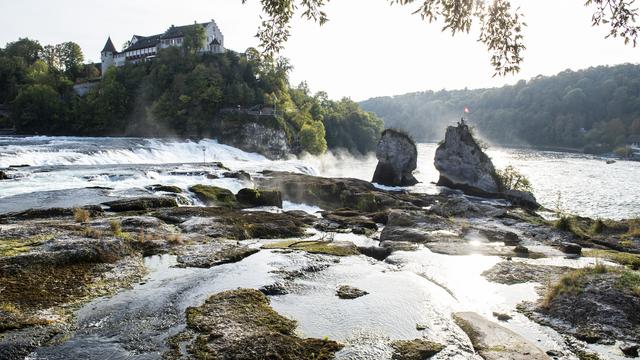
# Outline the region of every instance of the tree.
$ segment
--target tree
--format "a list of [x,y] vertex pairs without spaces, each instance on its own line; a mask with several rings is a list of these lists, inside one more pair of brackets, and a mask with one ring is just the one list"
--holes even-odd
[[318,121],[312,121],[302,126],[299,135],[300,140],[300,144],[303,150],[308,152],[314,155],[319,155],[327,151],[327,143],[325,139],[325,129],[323,123]]
[[[386,0],[391,3],[405,6],[418,5],[412,13],[417,14],[430,23],[441,20],[443,24],[442,31],[449,31],[454,35],[460,32],[469,32],[474,23],[479,24],[480,33],[478,41],[484,43],[491,55],[491,63],[498,75],[517,73],[523,60],[522,52],[525,48],[522,33],[525,23],[519,9],[513,9],[509,0],[493,0],[488,3],[484,0]],[[328,21],[327,14],[321,10],[329,0],[261,0],[262,8],[266,16],[258,30],[257,37],[265,54],[271,56],[280,51],[290,35],[290,21],[300,6],[302,9],[302,17],[322,25]],[[639,12],[635,5],[635,0],[585,0],[585,6],[596,8],[591,22],[596,26],[609,24],[610,30],[608,37],[622,37],[625,43],[631,43],[636,46],[640,27],[635,23]]]
[[79,45],[73,42],[67,42],[55,45],[48,45],[43,48],[40,55],[50,68],[60,72],[64,72],[68,75],[75,79],[81,72],[84,59],[82,51]]
[[[585,146],[602,148],[596,151],[609,151],[602,146],[621,146],[625,129],[630,133],[640,130],[640,120],[633,126],[634,120],[640,119],[640,65],[625,64],[614,66],[601,66],[578,71],[564,71],[554,76],[532,78],[524,84],[504,86],[500,88],[472,90],[430,91],[370,99],[360,103],[365,110],[374,112],[385,120],[385,125],[409,131],[420,141],[436,141],[442,138],[447,125],[459,119],[461,111],[465,106],[472,109],[469,119],[483,136],[493,142],[509,145],[518,142],[538,146],[551,146],[580,148]],[[328,141],[330,148],[334,136],[332,129],[325,120]],[[608,127],[608,122],[618,119]]]
[[205,33],[204,27],[198,24],[194,24],[186,28],[184,32],[184,38],[182,46],[185,54],[195,54],[202,46],[206,38]]
[[8,43],[4,50],[4,55],[10,57],[17,57],[22,59],[28,64],[32,63],[38,59],[41,51],[42,51],[42,47],[38,41],[27,39],[29,38],[21,38],[17,41]]
[[28,85],[20,91],[13,104],[13,110],[12,115],[17,131],[24,133],[46,133],[50,131],[55,123],[61,119],[63,109],[59,94],[51,87],[47,85],[37,84],[33,85]]
[[75,78],[80,72],[84,61],[84,57],[82,51],[80,47],[77,43],[73,42],[64,42],[64,43],[57,45],[60,62],[64,71],[71,76]]

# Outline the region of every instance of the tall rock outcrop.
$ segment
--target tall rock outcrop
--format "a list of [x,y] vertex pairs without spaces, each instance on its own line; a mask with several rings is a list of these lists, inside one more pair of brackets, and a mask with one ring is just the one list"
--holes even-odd
[[462,121],[456,126],[449,126],[446,131],[444,142],[436,149],[434,164],[440,175],[437,185],[461,190],[467,194],[472,195],[507,199],[516,205],[534,209],[540,206],[533,195],[529,192],[508,189],[504,189],[497,175],[492,161],[483,151],[474,138],[468,126]]
[[485,195],[497,193],[500,189],[499,183],[495,174],[495,169],[491,160],[483,151],[473,137],[467,125],[463,121],[455,127],[451,126],[447,128],[444,142],[438,146],[435,155],[435,167],[441,173],[437,185],[463,190],[466,193],[477,195]]
[[376,152],[376,156],[379,161],[374,174],[372,182],[384,185],[393,186],[409,186],[414,185],[418,182],[412,174],[417,166],[417,148],[413,140],[405,133],[392,129],[388,129],[383,132],[378,144]]

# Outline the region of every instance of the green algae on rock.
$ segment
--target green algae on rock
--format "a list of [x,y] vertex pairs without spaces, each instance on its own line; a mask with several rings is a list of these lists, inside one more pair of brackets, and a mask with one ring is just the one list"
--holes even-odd
[[274,190],[270,190],[264,189],[260,190],[245,188],[239,191],[236,196],[237,201],[242,204],[252,206],[274,206],[282,208],[282,195],[280,191]]
[[333,359],[335,353],[343,346],[331,340],[311,339],[302,339],[295,335],[296,322],[282,316],[271,308],[268,298],[258,290],[250,289],[237,289],[223,292],[210,296],[203,305],[186,309],[187,330],[171,339],[171,350],[165,358],[180,358],[182,352],[180,343],[186,343],[186,351],[196,359],[279,359],[283,360],[306,359]]
[[195,194],[198,199],[207,205],[214,206],[225,206],[229,207],[238,205],[236,199],[233,193],[227,189],[222,188],[214,186],[204,185],[199,184],[189,187],[189,191]]

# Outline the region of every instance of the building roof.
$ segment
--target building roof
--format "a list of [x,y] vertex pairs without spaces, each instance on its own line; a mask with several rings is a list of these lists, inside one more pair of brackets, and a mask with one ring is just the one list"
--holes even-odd
[[136,43],[131,45],[122,51],[123,52],[137,50],[145,48],[154,47],[159,43],[162,34],[158,34],[156,35],[148,36],[146,37],[138,36],[138,41],[136,41]]
[[[135,44],[131,45],[122,51],[122,53],[156,46],[163,39],[171,39],[184,37],[186,31],[193,25],[198,25],[205,27],[210,23],[197,23],[181,26],[172,26],[164,32],[165,33],[149,36],[133,35],[138,39]],[[117,53],[110,39],[109,39],[105,48],[109,45],[113,48],[110,51]],[[221,45],[218,39],[214,39],[211,44],[216,45]]]
[[108,52],[117,53],[116,49],[110,37],[109,37],[102,51],[103,52]]

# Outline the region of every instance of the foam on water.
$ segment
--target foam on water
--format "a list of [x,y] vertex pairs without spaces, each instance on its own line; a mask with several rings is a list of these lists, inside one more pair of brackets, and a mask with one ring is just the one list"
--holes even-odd
[[258,154],[245,152],[233,147],[220,144],[214,140],[187,141],[148,139],[105,138],[44,137],[29,137],[25,138],[5,137],[0,137],[0,145],[2,149],[0,156],[0,167],[8,167],[12,165],[46,166],[61,165],[95,165],[187,163],[212,161],[231,162],[241,161],[262,162],[269,162],[264,156]]

